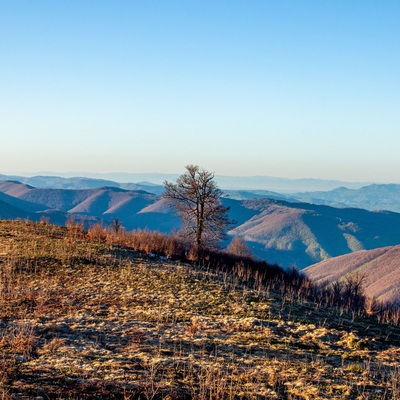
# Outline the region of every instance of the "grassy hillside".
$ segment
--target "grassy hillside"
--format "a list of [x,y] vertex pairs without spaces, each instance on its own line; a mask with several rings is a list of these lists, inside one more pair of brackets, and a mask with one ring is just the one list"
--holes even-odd
[[241,284],[229,275],[162,259],[152,259],[128,249],[85,240],[82,231],[34,223],[0,221],[0,396],[5,399],[22,398],[79,399],[83,398],[162,399],[399,399],[400,328],[377,324],[373,318],[361,319],[338,310],[312,303],[290,290],[274,290],[266,288],[255,291]]
[[303,272],[314,281],[320,283],[325,282],[329,283],[338,280],[343,279],[350,274],[358,274],[364,277],[364,287],[367,295],[380,301],[389,302],[400,302],[400,246],[391,246],[377,249],[360,251],[354,253],[332,258],[306,268]]

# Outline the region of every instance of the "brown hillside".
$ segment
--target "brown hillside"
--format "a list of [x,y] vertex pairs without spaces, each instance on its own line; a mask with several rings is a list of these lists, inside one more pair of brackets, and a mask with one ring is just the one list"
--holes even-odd
[[[230,232],[233,235],[242,237],[246,240],[255,243],[262,244],[266,250],[267,260],[289,266],[291,262],[295,264],[299,267],[312,263],[327,257],[328,255],[323,249],[319,247],[315,237],[312,232],[303,220],[303,216],[307,211],[284,206],[277,204],[273,204]],[[300,254],[297,260],[293,257],[293,252],[297,252]]]
[[400,245],[370,250],[364,250],[326,260],[311,266],[302,271],[313,280],[320,283],[326,281],[331,282],[343,278],[347,275],[357,273],[361,274],[366,277],[364,284],[367,296],[376,298],[381,301],[396,301],[400,300]]
[[21,197],[25,194],[34,189],[33,187],[19,182],[13,181],[1,181],[0,184],[0,191],[14,197],[20,198]]
[[155,195],[139,191],[128,191],[112,188],[100,188],[93,190],[93,193],[78,205],[69,211],[72,213],[82,213],[96,215],[111,214],[109,215],[127,214],[127,215],[136,213],[149,204],[154,202],[156,197]]
[[167,213],[171,213],[171,207],[170,207],[165,199],[161,199],[151,204],[142,209],[139,213],[163,213],[163,214]]
[[0,221],[0,398],[5,400],[24,399],[47,399],[186,400],[190,399],[237,400],[285,399],[298,400],[361,399],[399,400],[400,327],[377,323],[373,317],[363,318],[309,301],[291,290],[267,288],[258,291],[242,284],[228,275],[192,265],[144,256],[125,247],[117,247],[97,241],[90,242],[72,230],[41,223]]

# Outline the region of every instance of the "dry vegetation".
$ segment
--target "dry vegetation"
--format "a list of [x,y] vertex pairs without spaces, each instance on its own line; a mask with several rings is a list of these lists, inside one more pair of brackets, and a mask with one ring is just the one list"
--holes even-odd
[[251,289],[229,274],[160,258],[150,258],[127,248],[104,243],[108,233],[99,229],[89,234],[90,242],[80,227],[71,223],[65,228],[27,222],[0,221],[0,398],[7,399],[107,399],[340,399],[400,399],[400,329],[392,325],[377,324],[375,317],[358,317],[356,313],[346,313],[343,308],[329,308],[306,298],[286,285],[278,289],[273,285]]
[[304,272],[315,282],[332,281],[339,280],[350,273],[357,273],[365,276],[364,287],[366,294],[381,301],[392,302],[400,302],[399,290],[400,282],[400,245],[395,246],[389,246],[381,248],[369,250],[363,250],[328,259],[324,261],[306,268]]

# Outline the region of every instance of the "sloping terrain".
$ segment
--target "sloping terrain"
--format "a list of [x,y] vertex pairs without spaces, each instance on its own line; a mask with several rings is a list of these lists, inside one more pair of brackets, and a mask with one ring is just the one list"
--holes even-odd
[[365,250],[329,259],[311,266],[303,270],[306,275],[314,281],[318,283],[331,282],[342,279],[353,274],[357,274],[364,279],[363,285],[367,296],[385,302],[400,302],[400,245],[369,250]]
[[[21,207],[25,210],[31,212],[48,211],[46,215],[49,216],[52,222],[58,222],[62,213],[64,213],[64,224],[67,217],[79,216],[79,220],[85,217],[94,217],[95,222],[104,219],[107,223],[113,218],[119,218],[124,221],[124,226],[129,229],[137,228],[136,224],[132,222],[132,218],[143,208],[159,199],[156,195],[141,191],[129,191],[117,188],[110,187],[82,190],[50,189],[39,189],[16,182],[5,181],[0,183],[0,194],[4,196],[8,195],[7,203]],[[54,215],[58,215],[58,220],[54,220]]]
[[20,198],[31,191],[32,189],[36,189],[33,186],[27,185],[17,181],[8,180],[10,181],[0,181],[0,191],[10,196],[12,196],[16,198]]
[[[229,208],[229,218],[235,222],[229,233],[230,236],[240,236],[246,240],[255,255],[272,263],[277,263],[286,267],[295,266],[300,269],[328,258],[364,249],[370,249],[400,244],[400,214],[386,211],[375,212],[352,208],[338,208],[272,199],[237,200],[223,197],[222,203]],[[24,211],[23,216],[38,221],[44,214],[52,223],[63,224],[71,217],[86,221],[86,226],[90,223],[101,222],[107,224],[114,218],[118,218],[126,229],[131,230],[140,228],[168,232],[179,230],[180,220],[158,195],[142,191],[131,191],[113,187],[82,190],[39,189],[16,182],[0,182],[0,199],[11,206]],[[3,212],[4,216],[12,218],[12,214]],[[20,217],[20,213],[14,212]]]
[[234,229],[230,231],[231,235],[239,236],[248,241],[255,254],[273,263],[279,263],[284,266],[294,265],[300,269],[325,259],[363,249],[370,249],[400,244],[400,214],[386,211],[376,212],[349,208],[339,209],[327,206],[321,206],[304,203],[290,203],[283,201],[267,199],[259,199],[242,202],[243,206],[256,212],[254,216]]
[[52,209],[67,212],[88,197],[93,192],[89,190],[74,190],[52,189],[41,189],[30,186],[14,181],[4,181],[0,183],[0,191],[4,193],[24,201],[42,205],[43,206],[48,209]]
[[161,198],[157,201],[145,207],[136,214],[130,218],[130,222],[132,226],[140,226],[138,227],[146,226],[148,229],[163,232],[168,233],[176,231],[181,227],[181,223],[180,219],[174,212],[164,199]]
[[0,200],[7,204],[17,208],[28,214],[43,211],[47,209],[47,207],[43,205],[34,203],[29,201],[26,201],[12,195],[4,193],[0,190]]
[[33,216],[29,214],[29,213],[14,206],[2,200],[0,195],[0,219],[30,219],[28,218]]
[[121,399],[321,399],[399,399],[400,328],[378,324],[373,317],[363,319],[309,302],[292,292],[265,290],[255,291],[239,284],[235,279],[193,266],[161,260],[151,260],[125,248],[117,248],[69,235],[66,228],[23,222],[0,221],[0,397],[6,400],[18,398]]
[[101,215],[107,215],[124,218],[131,214],[135,214],[148,205],[154,203],[156,196],[142,191],[130,191],[114,188],[98,188],[100,189],[93,190],[87,198],[68,211],[72,213],[76,213],[100,216]]

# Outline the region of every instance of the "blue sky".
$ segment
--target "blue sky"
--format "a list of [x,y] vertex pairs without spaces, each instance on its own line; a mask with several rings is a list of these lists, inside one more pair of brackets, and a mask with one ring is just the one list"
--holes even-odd
[[400,182],[400,1],[308,1],[228,0],[102,1],[74,0],[64,1],[0,0],[0,173],[53,171],[58,172],[150,172],[181,173],[187,164],[197,164],[220,175],[264,175],[292,178],[321,178],[360,181]]

